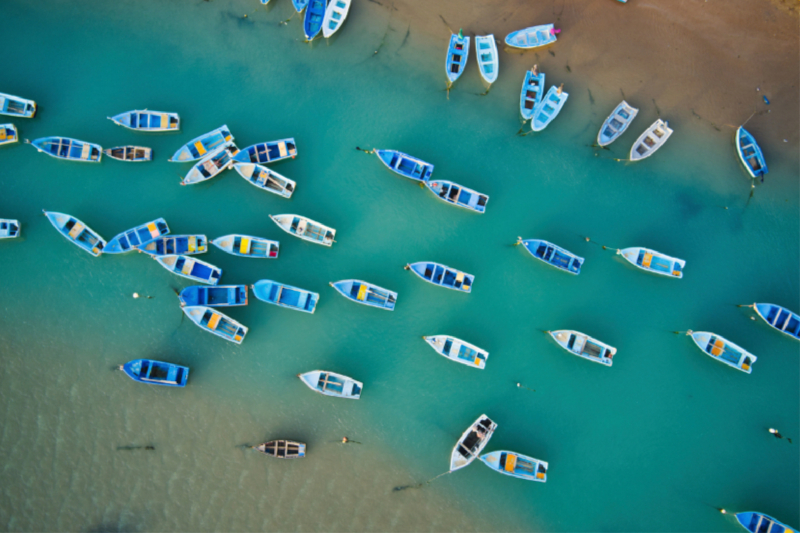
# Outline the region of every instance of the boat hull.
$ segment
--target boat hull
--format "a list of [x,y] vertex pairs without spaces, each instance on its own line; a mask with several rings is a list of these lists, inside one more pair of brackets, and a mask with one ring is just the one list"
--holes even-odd
[[325,38],[329,38],[340,29],[348,15],[351,3],[351,0],[329,0],[330,2],[325,12],[325,16],[323,20],[322,29],[323,35]]
[[114,123],[128,129],[144,132],[154,132],[177,131],[180,129],[180,118],[177,113],[153,111],[147,110],[134,110],[119,114],[113,117],[109,117]]
[[266,191],[286,198],[290,198],[296,188],[296,183],[282,175],[264,166],[252,163],[236,163],[232,166],[240,175],[252,185],[258,188]]
[[503,450],[489,453],[480,457],[480,460],[490,468],[502,474],[521,479],[542,482],[546,482],[548,463],[537,459],[513,452]]
[[297,148],[294,138],[289,138],[257,144],[242,149],[233,157],[234,161],[242,163],[251,163],[263,165],[273,163],[290,158],[294,159],[297,155]]
[[124,364],[122,369],[132,380],[142,383],[165,386],[178,387],[185,387],[188,380],[189,371],[188,367],[146,359],[138,359]]
[[451,454],[450,468],[450,472],[466,467],[476,458],[477,458],[490,439],[498,425],[492,421],[484,414],[479,417],[461,436],[455,446]]
[[499,70],[499,57],[495,39],[493,34],[485,36],[475,36],[476,57],[479,67],[479,71],[484,81],[490,85],[496,81]]
[[474,276],[440,264],[431,262],[417,262],[406,266],[409,270],[423,280],[433,285],[442,287],[460,292],[470,293],[474,282]]
[[237,306],[244,306],[248,305],[248,289],[246,285],[229,285],[225,286],[190,286],[185,288],[180,292],[179,297],[182,306],[228,307]]
[[18,220],[12,219],[0,219],[0,239],[6,239],[15,238],[19,236],[21,231],[21,226]]
[[306,449],[306,444],[298,442],[283,440],[265,442],[253,448],[266,455],[282,459],[288,459],[301,458],[305,457]]
[[102,160],[103,148],[99,145],[65,137],[48,137],[36,139],[30,143],[39,151],[57,159],[81,162],[98,163]]
[[735,131],[735,140],[737,153],[742,164],[752,179],[762,177],[769,172],[761,149],[751,134],[741,126]]
[[228,341],[238,344],[242,343],[248,331],[248,328],[229,317],[218,311],[209,307],[203,306],[183,306],[182,310],[197,326],[204,330]]
[[317,244],[330,247],[335,241],[336,230],[328,227],[302,216],[290,214],[284,214],[275,216],[269,215],[272,220],[284,231],[303,240]]
[[531,49],[551,44],[557,40],[554,30],[553,24],[535,26],[513,32],[506,36],[505,41],[506,45],[514,48],[527,49]]
[[476,346],[455,337],[444,335],[437,335],[435,336],[426,336],[422,338],[438,353],[444,357],[458,363],[475,368],[484,369],[488,358],[489,353]]
[[522,243],[527,251],[536,259],[555,268],[574,275],[579,275],[584,259],[554,244],[547,241],[535,239],[522,240]]
[[126,253],[136,250],[138,246],[142,245],[148,242],[166,235],[170,232],[169,228],[166,222],[162,217],[119,234],[109,241],[107,245],[104,249],[104,253],[109,253],[113,254]]
[[541,102],[544,94],[545,80],[545,73],[541,73],[534,75],[532,70],[527,71],[522,87],[520,99],[520,111],[521,115],[525,120],[529,120],[533,117],[534,111],[539,103]]
[[172,235],[145,242],[137,247],[139,251],[153,256],[176,255],[195,255],[207,252],[207,237],[204,235]]
[[551,86],[547,93],[535,108],[532,117],[531,125],[532,131],[536,132],[541,131],[547,127],[559,114],[568,98],[569,94],[565,92],[558,93],[558,88]]
[[690,336],[697,346],[705,353],[714,359],[731,367],[749,374],[752,372],[752,366],[758,358],[737,345],[718,335],[707,332],[692,332]]
[[674,258],[653,250],[639,247],[633,247],[620,250],[616,252],[634,266],[647,272],[667,277],[681,279],[683,276],[683,270],[685,267],[685,261],[680,259]]
[[631,106],[624,99],[614,110],[603,123],[598,133],[597,142],[598,146],[606,146],[612,143],[627,130],[631,123],[638,113],[638,109]]
[[212,242],[218,248],[232,255],[243,257],[251,258],[274,259],[278,258],[279,250],[279,242],[252,236],[236,234],[231,234],[214,239]]
[[488,202],[488,196],[450,181],[443,180],[425,182],[425,186],[440,200],[458,207],[479,213],[484,213]]
[[800,340],[800,315],[794,313],[783,307],[773,304],[763,304],[757,303],[753,305],[756,312],[768,325],[777,330],[796,340]]
[[18,132],[14,124],[2,124],[0,127],[0,146],[4,145],[11,144],[18,142],[19,138]]
[[316,307],[320,294],[283,284],[270,280],[260,280],[252,286],[254,294],[257,298],[267,303],[311,314],[315,312]]
[[375,153],[384,165],[392,171],[402,176],[418,182],[426,182],[431,177],[434,166],[422,160],[401,152],[394,150],[388,150],[376,149]]
[[344,297],[352,301],[360,304],[390,311],[394,311],[397,297],[397,293],[388,290],[361,280],[344,280],[329,284]]
[[37,111],[37,106],[36,102],[4,93],[0,93],[0,115],[5,115],[23,118],[33,118]]
[[177,150],[169,160],[171,162],[190,162],[200,160],[224,145],[234,141],[234,137],[230,132],[226,124],[220,127],[195,138],[190,141]]
[[102,237],[75,217],[66,214],[43,211],[53,226],[68,240],[85,251],[96,257],[102,254],[107,243]]
[[548,332],[557,343],[560,346],[570,353],[578,356],[593,362],[602,364],[609,367],[612,367],[612,359],[616,353],[616,349],[600,341],[582,333],[572,330],[560,330]]
[[449,43],[445,66],[447,78],[452,85],[455,81],[460,77],[464,70],[468,61],[469,54],[470,36],[465,36],[461,37],[456,34],[452,34]]
[[324,395],[346,399],[350,399],[359,400],[363,387],[363,383],[341,374],[327,371],[317,370],[298,375],[302,382],[314,391]]
[[658,119],[634,142],[630,152],[630,161],[636,161],[641,160],[651,156],[664,145],[673,132],[669,127],[668,122]]
[[212,285],[217,285],[222,274],[222,270],[208,263],[183,255],[152,256],[165,268],[176,275],[195,281]]

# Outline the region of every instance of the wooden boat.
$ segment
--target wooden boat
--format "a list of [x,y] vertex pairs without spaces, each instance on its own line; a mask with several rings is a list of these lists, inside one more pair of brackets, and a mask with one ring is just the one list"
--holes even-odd
[[480,73],[483,79],[490,85],[496,81],[499,70],[499,58],[495,39],[493,34],[485,36],[475,36],[476,57],[478,64]]
[[537,65],[534,65],[533,69],[527,71],[522,86],[520,100],[520,111],[523,118],[526,120],[532,119],[535,108],[542,100],[544,94],[545,80],[545,73],[539,73]]
[[735,515],[738,522],[746,529],[752,533],[794,533],[796,530],[765,514],[754,512],[742,512]]
[[758,358],[737,345],[727,340],[720,336],[707,332],[691,332],[691,337],[700,349],[707,354],[718,361],[749,374],[752,372],[752,366]]
[[45,215],[54,227],[69,241],[96,257],[102,254],[107,242],[94,231],[79,220],[69,215],[60,213],[43,211]]
[[236,163],[232,166],[240,175],[253,185],[259,188],[277,195],[287,198],[291,197],[296,187],[295,182],[264,166],[250,163]]
[[462,340],[451,336],[443,335],[438,335],[434,336],[424,336],[423,339],[439,354],[451,360],[471,367],[484,368],[489,354],[484,350]]
[[490,439],[498,425],[492,421],[484,413],[463,433],[452,451],[450,465],[450,472],[460,469],[467,466],[476,458],[477,458]]
[[629,262],[636,267],[646,271],[665,276],[679,279],[683,277],[683,271],[686,261],[671,257],[653,250],[637,247],[632,247],[616,251]]
[[382,288],[360,280],[343,280],[336,282],[332,282],[329,284],[345,297],[357,303],[382,309],[393,311],[396,303],[397,293]]
[[219,148],[195,164],[183,179],[180,185],[189,185],[199,183],[211,179],[223,171],[232,167],[233,163],[232,157],[238,151],[231,142]]
[[658,118],[634,143],[630,152],[630,160],[635,161],[647,158],[657,151],[667,140],[674,131],[668,127],[668,123]]
[[541,131],[547,127],[555,118],[560,112],[565,103],[568,98],[569,94],[563,91],[563,84],[559,87],[551,86],[542,100],[534,109],[531,125],[532,131]]
[[283,459],[300,458],[305,457],[306,444],[287,440],[277,440],[273,441],[267,442],[254,447],[258,451],[267,455]]
[[363,388],[363,383],[346,376],[337,373],[318,370],[297,375],[309,388],[324,395],[349,399],[360,399],[361,392]]
[[230,132],[226,124],[190,141],[176,151],[169,161],[174,162],[189,162],[201,159],[225,144],[234,142],[234,137]]
[[391,170],[400,175],[419,182],[425,182],[430,178],[435,166],[405,153],[394,150],[376,149],[374,151],[381,161]]
[[132,130],[147,132],[153,132],[176,131],[180,130],[180,119],[177,113],[164,112],[144,110],[132,110],[107,118],[116,124]]
[[48,137],[37,139],[31,142],[26,140],[26,143],[30,143],[40,152],[56,158],[74,161],[91,162],[100,162],[102,157],[102,147],[99,145],[64,137]]
[[503,474],[522,479],[542,482],[546,482],[548,463],[537,459],[514,452],[506,451],[495,451],[479,457],[481,461],[494,470]]
[[183,255],[164,255],[162,256],[153,256],[163,267],[177,275],[196,281],[213,285],[217,285],[222,274],[222,270],[208,263]]
[[313,314],[319,299],[319,294],[314,292],[283,284],[270,280],[261,280],[252,285],[252,288],[255,296],[262,301],[287,308]]
[[0,239],[15,238],[19,236],[21,230],[21,226],[18,220],[12,219],[0,219]]
[[330,0],[330,3],[326,9],[322,27],[323,37],[328,38],[338,31],[345,20],[348,14],[350,8],[351,0]]
[[269,215],[272,220],[284,231],[304,240],[330,247],[334,241],[336,230],[323,225],[310,219],[297,215],[287,214],[273,216]]
[[204,306],[185,306],[181,309],[193,322],[201,328],[222,338],[240,345],[248,332],[248,328],[229,317],[214,309]]
[[104,150],[104,154],[113,159],[130,162],[137,162],[152,161],[152,149],[147,147],[133,146],[121,146]]
[[307,5],[309,1],[310,0],[292,0],[292,3],[297,12],[297,13],[301,13],[303,10]]
[[158,238],[142,244],[137,247],[139,251],[155,256],[172,255],[195,255],[207,252],[207,237],[204,235],[173,235]]
[[441,200],[451,204],[460,207],[480,213],[485,212],[486,204],[489,198],[488,196],[450,181],[441,180],[432,182],[425,182],[426,187],[434,193]]
[[279,242],[258,237],[235,234],[231,234],[214,239],[212,243],[220,249],[233,255],[252,258],[277,258],[279,251]]
[[37,106],[36,102],[4,93],[0,93],[0,114],[24,118],[33,118],[37,111]]
[[736,130],[735,139],[737,152],[741,161],[751,178],[762,177],[769,172],[762,152],[754,137],[746,130],[741,126]]
[[149,384],[177,387],[184,387],[187,383],[189,372],[189,368],[184,366],[147,359],[137,359],[124,364],[121,368],[130,378],[138,382]]
[[557,39],[553,24],[535,26],[513,32],[507,35],[504,42],[510,47],[524,49],[530,49],[547,45],[556,41]]
[[280,140],[256,144],[243,149],[234,157],[234,160],[241,163],[251,163],[264,164],[273,163],[284,159],[297,157],[297,150],[294,138],[288,138]]
[[617,349],[584,334],[573,330],[559,330],[548,332],[562,348],[572,353],[588,360],[608,366],[612,366],[612,358],[616,353]]
[[471,291],[475,276],[446,266],[441,264],[429,262],[417,262],[405,266],[406,268],[425,281],[435,285],[458,291],[468,293]]
[[248,305],[248,289],[246,285],[228,285],[224,286],[192,286],[186,287],[179,293],[179,299],[182,306],[228,307],[229,306],[244,306]]
[[580,272],[584,259],[554,244],[544,240],[531,239],[521,241],[527,251],[535,258],[554,267],[577,276]]
[[327,0],[310,0],[307,5],[303,24],[306,41],[310,41],[317,37],[321,30],[327,6]]
[[775,329],[795,339],[800,340],[800,316],[779,305],[763,303],[754,303],[753,307],[758,315],[768,324]]
[[598,146],[605,146],[613,142],[626,130],[638,113],[638,109],[630,106],[624,99],[614,110],[604,122],[601,127],[598,133],[597,142]]
[[104,249],[104,253],[111,254],[126,253],[135,250],[138,246],[168,234],[170,231],[166,222],[162,217],[121,233],[110,240]]
[[2,124],[0,127],[0,146],[13,143],[18,142],[19,138],[18,136],[18,132],[14,124]]
[[454,83],[460,76],[463,72],[468,60],[470,39],[470,36],[464,36],[461,29],[458,34],[451,34],[446,60],[446,74],[450,84]]

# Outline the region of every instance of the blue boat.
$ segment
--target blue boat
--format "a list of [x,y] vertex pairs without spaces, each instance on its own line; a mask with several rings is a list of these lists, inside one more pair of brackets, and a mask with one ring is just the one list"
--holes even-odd
[[306,41],[310,41],[317,37],[322,28],[322,25],[327,7],[327,0],[310,0],[307,5],[304,21],[304,32],[306,37]]
[[128,362],[120,368],[132,379],[138,382],[149,384],[177,387],[184,387],[188,381],[189,368],[173,364],[147,359],[139,359]]
[[534,65],[532,69],[526,72],[525,78],[522,85],[520,101],[520,110],[522,117],[526,120],[532,119],[535,107],[540,103],[544,95],[545,79],[545,73],[538,73],[538,66]]
[[180,119],[177,113],[164,112],[144,110],[134,110],[119,114],[113,117],[106,117],[116,124],[132,130],[147,132],[178,131],[180,128]]
[[546,476],[548,463],[540,460],[517,453],[508,451],[496,451],[483,455],[479,458],[485,464],[494,470],[503,474],[522,479],[542,482],[546,482]]
[[177,275],[196,281],[213,285],[217,285],[222,274],[222,270],[208,263],[189,257],[182,255],[166,255],[162,256],[153,256],[163,267]]
[[232,167],[233,163],[233,156],[239,151],[232,143],[226,143],[196,163],[182,180],[180,185],[189,185],[198,183],[209,180],[223,171]]
[[282,229],[288,233],[304,240],[330,247],[335,241],[336,230],[332,228],[325,226],[306,217],[290,214],[283,214],[269,217]]
[[742,512],[735,515],[738,522],[746,529],[752,533],[794,533],[795,529],[782,523],[767,515],[755,512]]
[[173,255],[195,255],[207,252],[207,237],[204,235],[173,235],[158,238],[142,244],[137,247],[140,251],[154,256]]
[[630,263],[640,269],[660,275],[679,279],[683,277],[683,271],[685,267],[685,260],[672,257],[653,250],[640,247],[632,247],[620,250],[617,250],[617,254],[622,256]]
[[0,146],[13,143],[18,142],[19,138],[17,130],[15,124],[0,124]]
[[530,49],[547,45],[556,41],[557,39],[553,24],[547,24],[527,28],[522,30],[515,31],[507,35],[504,42],[509,46],[522,49]]
[[189,162],[199,160],[225,144],[233,142],[234,137],[230,132],[226,124],[190,141],[176,151],[174,155],[168,160],[171,162]]
[[382,288],[360,280],[344,280],[329,284],[345,297],[357,303],[382,309],[393,311],[396,303],[397,293]]
[[220,249],[233,255],[252,258],[277,258],[279,251],[279,242],[262,238],[236,234],[232,234],[217,238],[211,242]]
[[775,329],[795,339],[800,340],[800,316],[779,305],[764,303],[755,303],[753,306],[757,314],[768,324]]
[[411,271],[422,279],[432,284],[454,290],[469,293],[471,290],[474,280],[474,276],[461,271],[456,270],[441,264],[430,262],[418,262],[406,265],[406,269]]
[[307,5],[309,1],[310,0],[292,0],[292,3],[297,12],[297,13],[301,13],[303,10]]
[[264,166],[250,163],[236,163],[232,166],[241,176],[254,186],[277,195],[287,198],[291,197],[296,188],[295,182]]
[[708,332],[692,332],[691,330],[686,334],[691,336],[696,345],[705,353],[716,360],[751,375],[752,370],[752,366],[758,358],[734,343],[718,335]]
[[551,86],[541,102],[534,108],[533,119],[531,123],[532,131],[540,131],[546,128],[556,117],[559,114],[567,99],[569,94],[563,91],[563,84],[559,87]]
[[737,152],[742,163],[752,179],[753,178],[761,177],[763,182],[763,176],[768,173],[768,170],[762,151],[752,135],[741,126],[737,129],[735,137]]
[[523,244],[526,250],[535,258],[557,268],[575,275],[579,275],[584,258],[578,256],[556,245],[544,240],[532,239],[518,241],[518,244]]
[[441,180],[430,182],[432,181],[425,182],[426,187],[434,193],[441,200],[456,206],[484,214],[489,197],[476,191],[472,190],[450,181]]
[[166,222],[162,217],[119,234],[109,241],[103,252],[112,254],[125,253],[132,251],[137,247],[152,240],[166,235],[170,231]]
[[314,292],[283,284],[270,280],[261,280],[252,285],[252,288],[255,296],[262,301],[287,308],[313,314],[319,299],[319,294]]
[[102,254],[107,242],[94,231],[79,220],[69,215],[60,213],[43,211],[45,215],[54,227],[66,238],[71,242],[96,257]]
[[12,219],[0,219],[0,239],[16,238],[20,235],[21,226],[18,220]]
[[400,175],[419,182],[425,182],[430,178],[434,168],[433,165],[405,153],[394,150],[376,149],[374,151],[381,161],[391,170]]
[[3,93],[0,93],[0,114],[24,118],[33,118],[35,115],[37,110],[37,106],[36,102],[11,95]]
[[248,289],[246,285],[228,285],[226,286],[190,286],[183,289],[179,295],[181,306],[198,306],[215,307],[244,306],[248,305]]
[[99,145],[64,137],[48,137],[37,139],[31,142],[27,140],[25,142],[33,145],[40,152],[56,158],[74,161],[91,162],[100,162],[103,153],[102,149]]
[[226,340],[233,342],[240,345],[248,331],[248,328],[220,312],[205,306],[183,306],[182,310],[197,326]]
[[605,146],[613,142],[626,130],[638,113],[638,109],[630,106],[624,99],[606,119],[603,123],[598,133],[597,142],[598,146]]
[[446,74],[450,84],[454,83],[460,76],[463,72],[468,60],[469,52],[470,36],[463,36],[463,32],[460,28],[458,35],[452,33],[449,43],[446,60]]
[[233,157],[234,161],[242,163],[249,163],[264,164],[273,163],[284,159],[296,157],[297,151],[294,138],[288,138],[286,139],[256,144],[243,149]]

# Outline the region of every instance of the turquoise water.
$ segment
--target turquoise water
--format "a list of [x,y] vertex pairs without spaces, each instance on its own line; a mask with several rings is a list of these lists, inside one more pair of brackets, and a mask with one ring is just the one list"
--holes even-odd
[[[0,388],[2,410],[0,527],[9,530],[167,531],[253,530],[370,531],[737,531],[737,524],[714,509],[763,511],[793,526],[800,525],[798,346],[734,305],[765,301],[800,310],[797,159],[765,145],[771,172],[749,201],[750,184],[733,153],[732,130],[717,131],[698,121],[670,119],[676,133],[659,153],[641,164],[618,163],[640,131],[658,117],[648,94],[625,94],[640,116],[609,152],[590,149],[602,120],[619,101],[618,87],[598,87],[567,72],[558,55],[501,53],[500,78],[485,98],[474,60],[446,99],[443,68],[445,37],[429,40],[376,2],[356,2],[339,36],[304,45],[298,18],[279,28],[292,11],[285,0],[266,10],[255,2],[11,2],[3,4],[3,90],[39,101],[37,119],[15,121],[26,139],[59,134],[111,146],[131,143],[154,147],[156,162],[132,165],[106,159],[99,165],[60,162],[22,145],[0,148],[0,214],[23,222],[23,239],[0,243],[3,271]],[[173,291],[189,284],[140,254],[94,258],[66,242],[40,214],[42,208],[76,215],[105,237],[163,215],[174,233],[251,234],[282,241],[278,261],[246,260],[214,249],[201,258],[224,268],[223,283],[252,283],[265,277],[321,293],[316,315],[297,313],[256,301],[228,313],[251,329],[240,347],[203,332],[183,318]],[[224,123],[240,145],[294,136],[299,157],[273,167],[299,184],[291,201],[255,189],[232,171],[192,188],[177,185],[189,167],[165,162],[181,143]],[[547,484],[511,480],[477,463],[419,489],[394,490],[444,473],[456,438],[482,412],[500,424],[487,449],[510,449],[550,462]],[[435,178],[454,180],[491,196],[485,215],[476,215],[445,204],[353,147],[394,147],[436,164]],[[561,114],[544,133],[518,138],[518,93],[524,70],[534,63],[572,95]],[[191,366],[189,387],[175,390],[136,384],[111,368],[144,356]],[[675,330],[715,331],[759,356],[750,376],[713,361]],[[685,279],[677,281],[644,274],[594,243],[617,247],[646,246],[687,260]],[[541,331],[565,328],[581,330],[619,348],[611,369],[568,355]],[[182,133],[143,135],[115,126],[104,117],[137,107],[180,112]],[[357,403],[326,398],[309,391],[294,375],[314,369],[335,370],[365,382],[363,397]],[[428,285],[401,268],[408,262],[434,260],[477,275],[473,292],[467,296]],[[518,236],[551,240],[587,259],[576,278],[538,263],[513,243]],[[393,313],[355,305],[335,293],[328,281],[361,278],[400,293]],[[421,335],[454,334],[491,352],[483,372],[452,363],[432,352]],[[300,213],[339,230],[331,250],[283,234],[267,214]],[[308,459],[292,462],[269,460],[239,446],[276,438],[307,441]],[[794,444],[770,437],[767,427],[778,427]],[[768,116],[754,117],[751,131],[769,127]],[[117,451],[118,446],[146,446],[157,450]],[[362,444],[341,445],[343,435]]]

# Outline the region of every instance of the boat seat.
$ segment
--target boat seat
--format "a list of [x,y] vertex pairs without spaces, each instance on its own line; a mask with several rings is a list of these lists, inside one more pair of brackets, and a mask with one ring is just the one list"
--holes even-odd
[[719,357],[723,352],[725,346],[724,342],[719,339],[717,339],[713,345],[711,351],[711,355]]
[[505,466],[505,470],[508,472],[514,472],[516,466],[517,460],[517,456],[508,454],[506,459]]

